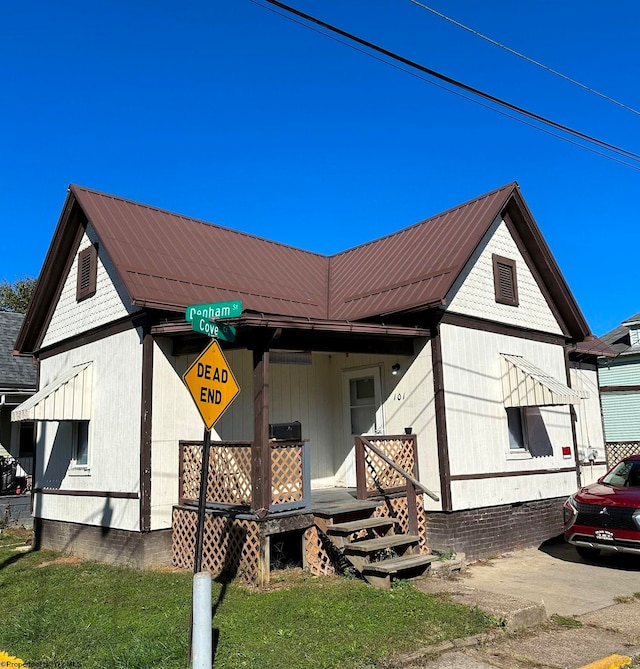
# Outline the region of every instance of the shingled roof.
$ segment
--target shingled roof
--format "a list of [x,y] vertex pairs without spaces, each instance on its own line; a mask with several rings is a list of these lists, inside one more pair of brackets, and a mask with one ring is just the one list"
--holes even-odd
[[608,345],[617,355],[634,354],[638,354],[638,347],[632,347],[631,344],[629,330],[631,324],[640,322],[640,312],[626,319],[618,326],[605,334],[600,336],[600,339]]
[[15,356],[12,354],[17,337],[24,319],[22,314],[0,311],[0,390],[36,390],[36,371],[31,358]]
[[89,221],[98,238],[101,250],[107,254],[120,278],[133,306],[180,313],[190,304],[240,299],[246,311],[302,318],[355,321],[422,309],[440,305],[496,217],[508,212],[532,262],[536,264],[571,336],[578,340],[590,333],[586,322],[514,182],[400,231],[332,256],[325,256],[96,191],[72,184],[49,251],[19,341],[19,350],[33,350],[38,334],[45,326],[44,305],[54,303],[65,271],[65,262],[74,252],[79,240],[78,231]]

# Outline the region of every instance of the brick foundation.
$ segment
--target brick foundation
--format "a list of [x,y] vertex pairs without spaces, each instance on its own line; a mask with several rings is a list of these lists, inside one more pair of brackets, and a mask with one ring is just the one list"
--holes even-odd
[[563,519],[562,506],[566,497],[466,510],[448,513],[427,512],[427,543],[431,549],[453,550],[465,553],[468,559],[474,560],[494,556],[507,551],[536,546],[563,533]]
[[82,558],[112,564],[124,565],[140,568],[148,568],[171,565],[171,529],[161,530],[145,533],[100,527],[46,519],[34,518],[34,547],[75,555]]

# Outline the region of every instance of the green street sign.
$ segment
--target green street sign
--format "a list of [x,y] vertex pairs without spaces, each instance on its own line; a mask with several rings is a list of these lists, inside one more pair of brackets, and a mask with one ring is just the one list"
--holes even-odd
[[242,314],[242,302],[239,300],[232,301],[191,305],[186,308],[185,315],[186,320],[193,323],[197,319],[203,318],[206,321],[216,321],[238,317]]
[[236,329],[233,327],[220,322],[212,322],[207,319],[208,318],[196,316],[192,322],[192,329],[197,332],[204,334],[217,339],[231,343],[235,341],[236,335]]

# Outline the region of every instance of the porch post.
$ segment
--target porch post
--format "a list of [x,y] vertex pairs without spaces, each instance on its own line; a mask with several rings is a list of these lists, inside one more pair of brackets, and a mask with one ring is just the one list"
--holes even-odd
[[271,463],[269,437],[269,351],[257,346],[253,352],[254,425],[254,436],[251,454],[252,472],[252,510],[260,517],[265,517],[268,513],[271,500]]

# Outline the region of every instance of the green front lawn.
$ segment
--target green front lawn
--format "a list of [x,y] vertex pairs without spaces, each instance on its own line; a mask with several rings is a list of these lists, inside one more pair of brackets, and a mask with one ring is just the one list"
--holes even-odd
[[[0,601],[2,605],[0,649],[38,667],[96,669],[117,668],[187,668],[192,575],[182,571],[140,571],[75,560],[46,552],[22,553],[15,550],[24,537],[6,529],[0,536]],[[241,586],[213,584],[215,657],[215,669],[257,668],[264,669],[350,669],[373,667],[380,658],[429,644],[478,633],[492,625],[483,614],[415,590],[409,583],[401,581],[390,591],[377,590],[357,580],[344,578],[313,578],[294,570],[278,575],[278,583],[266,591],[253,591]]]

